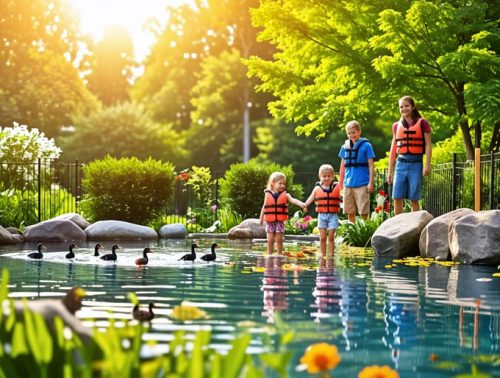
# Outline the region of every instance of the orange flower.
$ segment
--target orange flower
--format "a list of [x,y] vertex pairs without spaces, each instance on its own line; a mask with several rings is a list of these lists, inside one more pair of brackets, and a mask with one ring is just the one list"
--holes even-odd
[[398,372],[392,369],[386,365],[382,366],[374,365],[372,366],[367,366],[358,374],[358,378],[399,378]]
[[380,205],[376,207],[375,210],[377,213],[380,213],[383,209],[381,205]]
[[300,362],[307,367],[308,373],[313,374],[326,371],[335,368],[341,360],[338,350],[336,346],[325,343],[320,343],[311,345],[307,348],[304,354],[301,358]]

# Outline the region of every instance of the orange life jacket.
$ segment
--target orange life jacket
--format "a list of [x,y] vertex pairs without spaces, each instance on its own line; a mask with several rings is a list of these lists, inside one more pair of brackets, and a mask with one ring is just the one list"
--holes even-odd
[[335,213],[339,212],[341,200],[340,195],[340,188],[337,182],[331,184],[330,189],[324,189],[319,182],[316,185],[314,195],[316,206],[316,213]]
[[274,197],[272,192],[266,189],[265,191],[264,218],[267,223],[276,222],[285,222],[288,218],[288,208],[287,204],[288,200],[286,191],[281,192],[277,198]]
[[423,130],[423,128],[421,124],[422,118],[419,118],[412,126],[408,127],[404,126],[400,120],[398,123],[396,133],[396,138],[397,154],[408,154],[423,155],[425,152],[425,140]]

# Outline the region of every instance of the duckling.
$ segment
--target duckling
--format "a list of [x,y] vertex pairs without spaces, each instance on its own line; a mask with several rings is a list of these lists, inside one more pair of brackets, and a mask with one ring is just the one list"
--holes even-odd
[[195,243],[194,242],[191,246],[191,253],[187,254],[186,254],[178,260],[191,261],[195,262],[194,261],[196,258],[195,248],[198,248],[198,245]]
[[95,248],[94,257],[98,257],[100,256],[99,251],[103,249],[104,249],[102,245],[99,243],[98,242],[95,246]]
[[143,257],[135,260],[135,264],[139,266],[147,265],[149,260],[147,255],[148,253],[152,253],[154,251],[151,251],[149,247],[145,247],[143,251]]
[[151,302],[149,305],[149,309],[148,311],[142,310],[139,309],[139,303],[134,306],[132,314],[133,314],[133,318],[139,321],[150,321],[154,318],[155,314],[153,313],[154,303]]
[[117,259],[116,250],[119,249],[119,246],[115,244],[115,245],[112,246],[112,252],[111,254],[107,254],[100,257],[102,260],[111,261],[116,261]]
[[37,248],[38,252],[34,252],[27,255],[29,258],[36,259],[42,259],[43,257],[43,255],[42,250],[46,250],[46,247],[41,243],[40,242],[37,246]]
[[66,259],[74,259],[75,257],[75,253],[73,251],[74,248],[76,248],[76,245],[72,243],[72,244],[69,245],[69,252],[65,255]]
[[218,245],[217,243],[212,243],[211,246],[211,252],[210,254],[206,254],[201,257],[201,259],[208,262],[211,261],[215,261],[216,259],[216,257],[215,248],[219,246]]

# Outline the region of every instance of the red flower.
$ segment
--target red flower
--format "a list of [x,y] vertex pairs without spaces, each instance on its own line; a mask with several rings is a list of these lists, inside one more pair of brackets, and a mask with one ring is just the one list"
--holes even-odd
[[380,205],[375,208],[375,212],[380,213],[383,209],[381,205]]
[[379,190],[378,194],[382,196],[386,196],[386,192],[385,194],[384,190]]

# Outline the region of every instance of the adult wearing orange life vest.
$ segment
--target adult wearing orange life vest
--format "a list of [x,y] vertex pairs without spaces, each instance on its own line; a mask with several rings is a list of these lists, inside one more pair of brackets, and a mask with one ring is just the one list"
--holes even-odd
[[265,192],[264,203],[261,210],[259,221],[261,225],[266,221],[267,251],[269,254],[273,254],[274,248],[274,243],[276,240],[277,250],[278,254],[282,255],[283,245],[283,235],[285,230],[284,223],[288,218],[288,202],[292,203],[302,208],[305,207],[304,203],[294,198],[285,191],[286,187],[286,176],[280,172],[273,172],[269,178]]
[[[404,96],[399,101],[399,105],[401,118],[398,122],[394,123],[392,128],[393,134],[389,162],[389,172],[387,180],[389,184],[393,184],[394,213],[397,215],[403,212],[404,199],[410,200],[412,212],[420,210],[419,200],[421,199],[422,185],[423,176],[428,176],[431,168],[432,149],[431,138],[431,129],[429,123],[420,114],[416,107],[414,99],[409,96]],[[423,159],[425,154],[425,164]]]
[[333,182],[334,176],[334,170],[332,166],[328,164],[323,164],[319,169],[318,175],[320,182],[316,184],[307,200],[305,202],[306,206],[310,205],[314,200],[316,204],[316,211],[318,214],[318,228],[320,232],[320,249],[322,257],[326,257],[327,244],[330,257],[333,257],[335,246],[334,241],[336,229],[338,228],[338,213],[341,201],[340,194],[340,184]]

